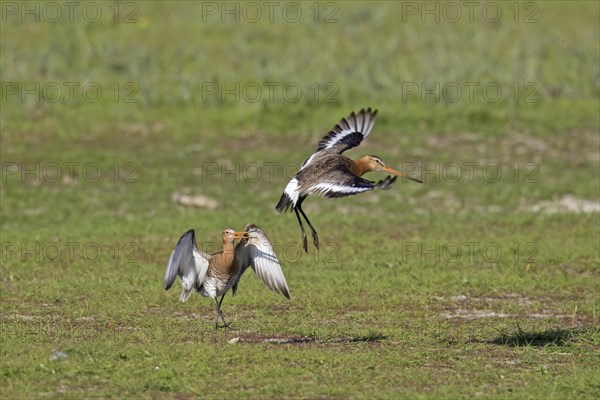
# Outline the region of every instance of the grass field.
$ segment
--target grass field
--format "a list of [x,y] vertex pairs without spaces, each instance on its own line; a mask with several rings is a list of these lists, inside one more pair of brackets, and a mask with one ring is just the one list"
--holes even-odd
[[[574,2],[476,2],[471,21],[467,7],[456,10],[437,2],[310,2],[274,3],[271,15],[264,3],[180,2],[93,2],[75,7],[71,19],[63,3],[1,2],[1,258],[0,293],[2,398],[377,398],[600,398],[600,205],[600,6],[595,2]],[[338,200],[308,199],[304,208],[321,235],[322,250],[302,254],[298,227],[294,215],[276,215],[273,210],[289,177],[341,117],[368,105],[380,111],[372,135],[348,156],[379,155],[387,164],[422,178],[426,183],[398,182],[392,189]],[[222,228],[242,229],[249,221],[262,227],[274,243],[291,292],[291,301],[268,290],[251,271],[242,279],[237,297],[226,296],[223,309],[234,329],[220,331],[217,343],[212,342],[214,304],[195,294],[184,304],[178,303],[179,288],[163,291],[162,281],[167,259],[181,233],[194,227],[202,249],[216,250]],[[213,198],[217,209],[187,207],[172,201],[175,193]],[[372,173],[366,177],[375,181],[385,175]]]

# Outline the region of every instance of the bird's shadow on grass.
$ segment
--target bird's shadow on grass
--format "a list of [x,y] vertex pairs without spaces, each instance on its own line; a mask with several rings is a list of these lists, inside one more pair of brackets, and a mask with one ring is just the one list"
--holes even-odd
[[541,347],[551,345],[563,346],[567,344],[573,335],[573,331],[562,329],[555,330],[547,330],[539,332],[530,332],[530,333],[521,331],[509,334],[503,333],[498,337],[490,341],[491,344],[517,347],[528,346]]
[[583,334],[589,333],[589,330],[583,329],[551,329],[539,331],[526,332],[517,325],[517,331],[509,333],[505,332],[501,332],[499,336],[486,342],[491,344],[515,347],[523,347],[527,346],[542,347],[550,345],[559,346],[565,346],[571,344],[574,339]]

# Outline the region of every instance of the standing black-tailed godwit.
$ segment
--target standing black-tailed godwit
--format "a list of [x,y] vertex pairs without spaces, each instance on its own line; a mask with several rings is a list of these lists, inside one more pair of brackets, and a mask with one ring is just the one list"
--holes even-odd
[[[259,277],[270,289],[280,293],[289,299],[290,295],[284,275],[269,239],[263,231],[255,225],[247,224],[243,232],[237,232],[232,229],[225,229],[222,234],[223,250],[210,255],[199,250],[196,245],[194,229],[187,231],[179,240],[169,260],[164,279],[164,287],[167,291],[173,284],[178,275],[180,279],[183,291],[180,297],[180,302],[185,302],[194,288],[203,296],[214,299],[216,307],[215,340],[218,327],[228,327],[220,307],[226,293],[231,289],[235,296],[241,276],[250,265]],[[242,239],[234,248],[233,244],[234,239]],[[223,322],[222,326],[218,326],[219,316]],[[221,295],[220,302],[216,299]]]
[[[423,182],[386,166],[379,157],[370,155],[354,160],[341,154],[345,151],[357,146],[367,137],[372,129],[376,119],[377,110],[361,109],[356,115],[353,111],[347,118],[343,118],[319,143],[316,152],[303,162],[300,169],[287,185],[275,209],[279,213],[283,213],[290,209],[294,210],[301,229],[304,251],[308,248],[306,233],[300,215],[304,217],[312,232],[313,242],[316,248],[319,249],[318,234],[300,206],[308,195],[314,194],[329,198],[334,198],[352,195],[375,189],[389,189],[398,176],[421,183]],[[397,175],[393,177],[389,176],[382,180],[373,182],[360,177],[369,171],[385,171]]]

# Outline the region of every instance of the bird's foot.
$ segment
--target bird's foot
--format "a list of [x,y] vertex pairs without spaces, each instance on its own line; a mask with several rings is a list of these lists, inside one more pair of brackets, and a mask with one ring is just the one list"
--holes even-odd
[[313,230],[312,235],[314,246],[315,246],[318,251],[319,249],[319,241],[317,233],[314,231]]
[[307,254],[308,252],[308,243],[307,236],[304,232],[302,235],[303,247],[304,250]]
[[213,342],[217,343],[217,333],[218,329],[227,329],[231,331],[236,331],[239,329],[233,328],[232,328],[230,323],[225,323],[221,325],[217,324],[216,323],[213,338]]

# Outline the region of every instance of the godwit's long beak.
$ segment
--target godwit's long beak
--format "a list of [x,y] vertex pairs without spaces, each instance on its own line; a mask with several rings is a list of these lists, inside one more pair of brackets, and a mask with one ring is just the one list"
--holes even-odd
[[386,167],[382,168],[386,171],[393,174],[419,183],[423,183],[421,180],[411,177],[401,172],[395,170],[386,166]]
[[245,231],[240,231],[242,232],[234,232],[234,239],[248,239],[249,237],[249,233]]

